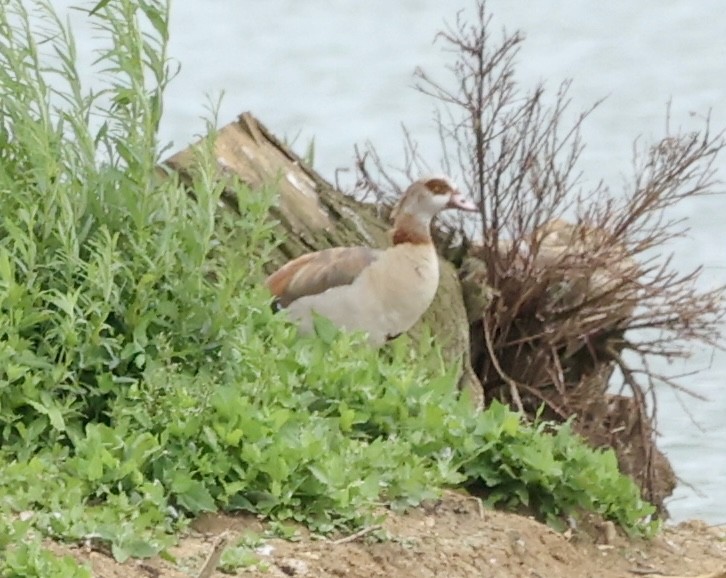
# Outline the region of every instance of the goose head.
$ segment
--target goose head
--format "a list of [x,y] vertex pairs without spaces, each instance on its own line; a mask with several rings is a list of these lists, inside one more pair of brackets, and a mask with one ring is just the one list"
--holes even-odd
[[448,209],[455,209],[472,212],[479,210],[473,202],[460,192],[453,182],[448,177],[438,175],[423,178],[412,183],[395,206],[391,214],[394,223],[393,236],[394,244],[405,242],[418,243],[430,243],[430,223],[438,213]]

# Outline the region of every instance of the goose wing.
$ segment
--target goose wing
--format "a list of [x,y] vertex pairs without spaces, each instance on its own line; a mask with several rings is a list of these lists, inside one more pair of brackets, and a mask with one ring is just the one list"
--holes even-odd
[[332,288],[353,283],[363,270],[379,257],[382,251],[364,247],[337,247],[303,255],[287,263],[268,277],[265,283],[267,287],[276,298],[279,305],[284,308],[301,297],[319,294]]

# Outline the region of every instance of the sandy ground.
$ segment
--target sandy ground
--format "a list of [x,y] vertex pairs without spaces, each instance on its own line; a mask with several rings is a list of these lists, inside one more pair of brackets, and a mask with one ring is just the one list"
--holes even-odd
[[[301,531],[296,542],[277,538],[267,539],[255,552],[256,564],[236,570],[237,575],[268,577],[426,578],[431,577],[462,578],[537,578],[580,577],[603,578],[651,576],[726,578],[726,527],[710,527],[699,521],[691,521],[667,528],[653,540],[630,540],[616,533],[610,524],[591,528],[588,534],[576,531],[561,534],[529,518],[513,514],[480,509],[478,501],[449,492],[444,499],[402,515],[388,513],[381,528],[370,528],[363,535],[322,539]],[[266,527],[253,517],[209,516],[196,521],[193,529],[172,551],[176,564],[159,559],[130,561],[121,565],[102,553],[78,547],[54,546],[55,550],[69,553],[92,567],[95,576],[105,578],[219,578],[227,575],[218,570],[213,571],[209,559],[222,551],[220,544],[235,545],[240,537],[251,532],[262,534]]]

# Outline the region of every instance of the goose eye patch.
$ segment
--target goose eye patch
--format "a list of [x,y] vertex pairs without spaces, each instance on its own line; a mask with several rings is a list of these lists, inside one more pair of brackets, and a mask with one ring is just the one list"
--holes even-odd
[[442,179],[431,179],[426,181],[425,185],[432,193],[436,195],[451,194],[452,190],[451,185],[446,181]]

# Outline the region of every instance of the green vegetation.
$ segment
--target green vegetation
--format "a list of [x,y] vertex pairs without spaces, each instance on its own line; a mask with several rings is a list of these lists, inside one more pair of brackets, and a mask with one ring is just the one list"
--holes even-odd
[[261,561],[259,556],[255,552],[255,548],[263,545],[264,541],[259,537],[253,534],[247,534],[238,539],[234,545],[225,548],[220,560],[219,567],[222,572],[233,574],[240,568],[245,568],[254,566],[264,570],[266,567],[265,563]]
[[[549,434],[498,404],[479,415],[453,396],[455,370],[445,367],[435,346],[415,350],[404,337],[383,352],[368,350],[357,335],[339,335],[321,320],[317,339],[300,339],[282,316],[273,315],[261,284],[262,266],[276,242],[267,213],[274,196],[238,189],[241,218],[217,210],[221,190],[211,150],[200,150],[193,200],[175,179],[153,177],[161,153],[156,133],[162,111],[162,93],[170,77],[165,55],[167,8],[163,1],[121,0],[107,2],[90,18],[109,40],[96,65],[105,87],[95,93],[82,88],[71,33],[44,2],[35,3],[36,21],[25,12],[25,0],[8,0],[0,10],[0,238],[0,510],[0,575],[87,576],[87,571],[42,549],[41,536],[109,544],[117,560],[163,552],[191,515],[219,509],[252,511],[273,519],[299,521],[321,532],[363,524],[381,502],[402,508],[436,496],[441,487],[482,481],[490,490],[490,504],[527,505],[552,522],[579,510],[598,512],[638,535],[655,529],[645,518],[653,509],[641,501],[634,483],[618,474],[613,453],[588,450],[566,427]],[[244,543],[226,559],[230,567],[251,562]]]
[[53,578],[91,578],[91,572],[80,566],[69,556],[59,557],[42,547],[40,537],[32,531],[30,523],[26,521],[19,521],[12,522],[0,519],[0,567],[0,575],[6,578],[34,577]]

